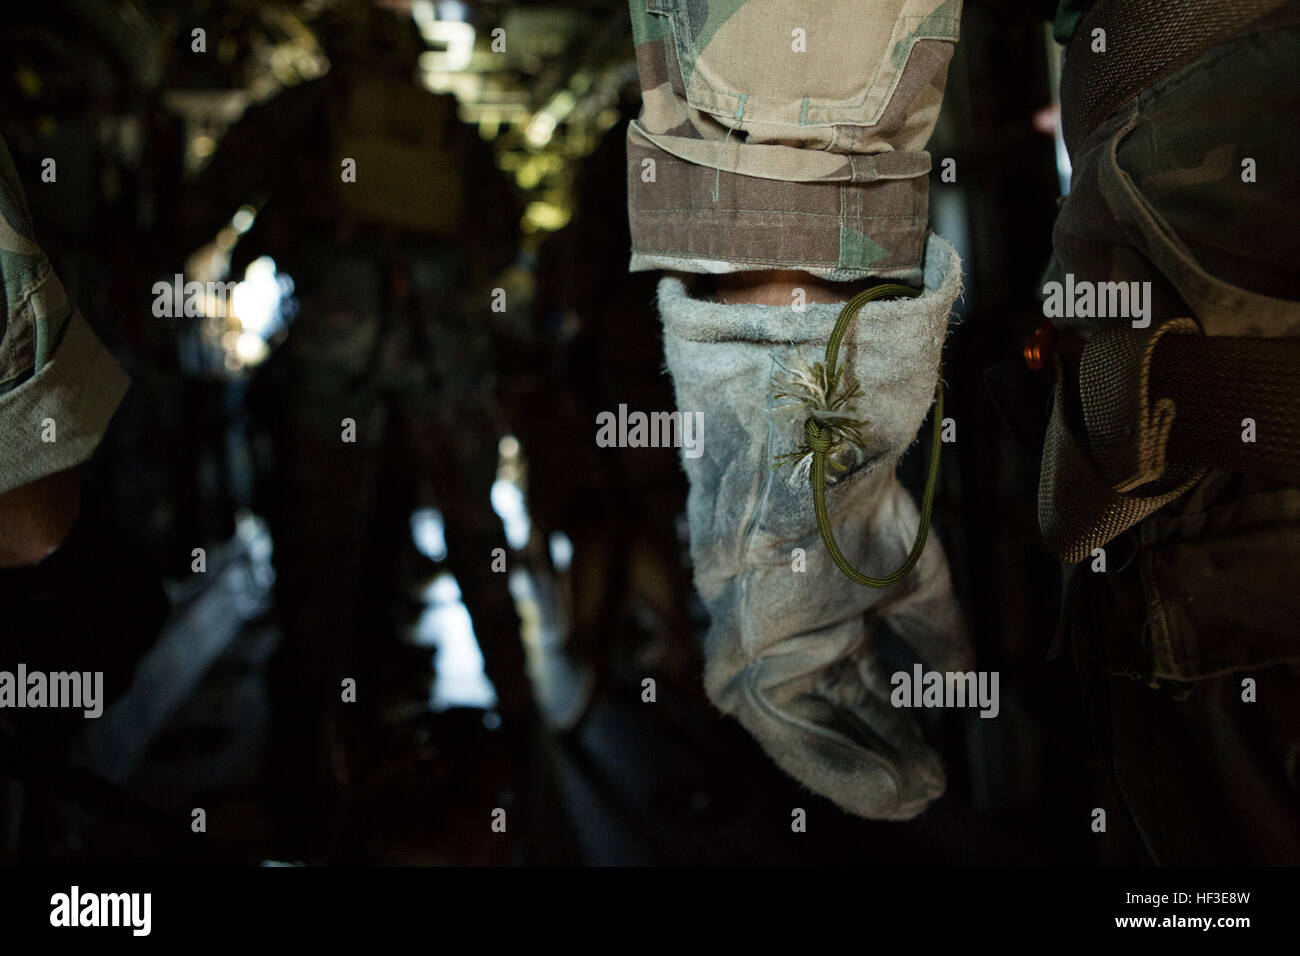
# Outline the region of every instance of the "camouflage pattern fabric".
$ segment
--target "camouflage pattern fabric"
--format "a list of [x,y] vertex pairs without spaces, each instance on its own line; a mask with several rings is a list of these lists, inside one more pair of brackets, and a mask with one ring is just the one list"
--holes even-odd
[[629,0],[643,97],[641,116],[627,128],[632,271],[659,269],[711,273],[777,268],[800,269],[833,281],[882,276],[919,284],[927,221],[930,157],[924,148],[936,121],[959,28],[961,0],[849,0],[807,9],[771,0]]
[[[1187,476],[1170,470],[1129,493],[1158,507],[1106,547],[1111,562],[1105,573],[1094,573],[1091,559],[1067,569],[1061,632],[1076,662],[1115,799],[1149,859],[1160,864],[1295,863],[1300,857],[1297,756],[1300,751],[1300,591],[1300,491],[1281,482],[1204,468],[1185,490],[1178,487]],[[1058,216],[1053,237],[1058,271],[1088,282],[1151,282],[1150,338],[1190,325],[1193,334],[1281,339],[1300,335],[1300,231],[1293,125],[1300,103],[1293,72],[1300,52],[1300,3],[1290,0],[1267,17],[1134,96],[1072,149],[1073,187]],[[1049,430],[1039,502],[1041,524],[1068,507],[1076,469],[1050,448],[1076,441],[1102,479],[1113,484],[1123,475],[1106,462],[1130,459],[1116,443],[1136,440],[1143,429],[1073,421],[1059,400]],[[1058,320],[1090,343],[1127,327],[1127,317]],[[1097,68],[1087,39],[1085,22],[1067,57],[1066,70]],[[1189,4],[1171,2],[1162,10],[1174,34],[1185,27]],[[1057,382],[1058,393],[1079,388],[1068,366]],[[1109,22],[1108,45],[1126,43]],[[1181,495],[1165,504],[1162,493],[1172,487]]]
[[[1292,225],[1297,212],[1292,133],[1287,120],[1298,108],[1296,86],[1285,76],[1300,49],[1300,4],[1293,0],[1130,99],[1074,148],[1072,187],[1054,227],[1055,271],[1080,283],[1149,283],[1146,329],[1126,333],[1141,348],[1178,323],[1206,336],[1293,337],[1300,335],[1300,239]],[[1159,395],[1146,406],[1148,368],[1121,369],[1117,352],[1102,370],[1105,384],[1091,396],[1103,400],[1127,387],[1136,398],[1130,404],[1109,402],[1110,412],[1085,423],[1069,422],[1062,406],[1049,425],[1039,498],[1039,522],[1052,549],[1067,561],[1077,561],[1186,490],[1200,471],[1164,467],[1163,447],[1145,450]],[[1125,521],[1103,521],[1104,532],[1081,536],[1077,502],[1070,500],[1080,480],[1071,432],[1104,479],[1136,506]],[[1128,314],[1061,316],[1053,321],[1095,344],[1102,333],[1110,340],[1131,324]],[[1082,36],[1071,46],[1067,71],[1106,68]],[[1135,32],[1157,32],[1159,21],[1144,18],[1130,28]],[[1068,366],[1059,387],[1067,394],[1078,387]],[[1110,21],[1111,43],[1123,43],[1118,21]],[[1168,28],[1176,30],[1180,14],[1169,13]]]
[[38,244],[19,180],[7,147],[0,139],[0,284],[3,288],[5,309],[0,327],[0,494],[78,464],[91,456],[127,388],[128,378],[78,311],[71,309],[62,285]]

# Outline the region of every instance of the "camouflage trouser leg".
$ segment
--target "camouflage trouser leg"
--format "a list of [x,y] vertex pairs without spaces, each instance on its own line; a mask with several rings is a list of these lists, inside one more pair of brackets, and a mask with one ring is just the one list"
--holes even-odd
[[[1064,630],[1071,639],[1120,810],[1134,825],[1145,853],[1160,863],[1300,862],[1300,594],[1300,490],[1276,481],[1208,470],[1181,497],[1107,545],[1109,570],[1094,574],[1089,560],[1067,577]],[[1206,336],[1292,337],[1300,334],[1300,241],[1293,126],[1300,102],[1293,74],[1300,43],[1300,6],[1292,3],[1291,25],[1253,31],[1219,46],[1138,94],[1073,150],[1073,187],[1056,223],[1054,242],[1062,270],[1086,281],[1151,281],[1152,329],[1177,316],[1192,316]],[[1085,338],[1107,328],[1105,321],[1075,323]]]
[[882,275],[920,283],[927,219],[930,157],[924,148],[937,118],[960,20],[961,0],[845,0],[808,7],[732,0],[629,0],[643,96],[641,116],[628,127],[628,178],[633,270],[661,269],[712,274],[766,268],[800,269],[834,281]]
[[491,506],[491,489],[496,476],[498,454],[497,431],[481,397],[449,390],[416,398],[411,411],[416,451],[422,472],[429,478],[446,526],[447,564],[458,583],[484,662],[485,670],[496,691],[498,710],[508,718],[527,718],[533,715],[534,702],[521,635],[521,623],[508,587],[508,575],[500,570],[494,556],[508,554],[508,546],[501,520]]
[[[860,310],[844,362],[847,377],[864,388],[856,413],[871,431],[871,446],[831,494],[830,521],[854,563],[882,575],[900,565],[917,530],[916,506],[892,473],[898,457],[914,438],[932,398],[949,311],[960,285],[960,262],[947,243],[927,236],[929,155],[924,148],[938,114],[960,14],[960,0],[846,0],[807,8],[731,0],[630,0],[644,107],[627,133],[631,269],[710,273],[771,269],[798,270],[835,282],[885,276],[925,287],[925,295],[909,302],[876,302]],[[692,299],[675,279],[664,279],[659,294],[668,363],[683,416],[699,415],[703,430],[702,455],[686,455],[694,578],[711,615],[704,685],[714,703],[740,720],[785,771],[854,814],[904,820],[922,811],[944,788],[943,768],[908,715],[891,707],[885,648],[891,631],[934,667],[964,667],[969,657],[941,546],[934,538],[908,580],[886,591],[863,588],[839,574],[818,537],[809,482],[773,476],[772,456],[794,450],[805,416],[770,425],[772,392],[782,371],[818,360],[841,306],[732,306]]]

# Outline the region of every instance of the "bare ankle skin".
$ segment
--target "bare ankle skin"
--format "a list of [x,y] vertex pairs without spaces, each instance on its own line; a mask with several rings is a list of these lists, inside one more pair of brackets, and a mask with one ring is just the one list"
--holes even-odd
[[797,300],[797,292],[802,289],[802,303],[831,304],[844,302],[866,286],[863,282],[831,282],[797,270],[759,270],[716,275],[715,293],[709,298],[724,304],[790,305]]

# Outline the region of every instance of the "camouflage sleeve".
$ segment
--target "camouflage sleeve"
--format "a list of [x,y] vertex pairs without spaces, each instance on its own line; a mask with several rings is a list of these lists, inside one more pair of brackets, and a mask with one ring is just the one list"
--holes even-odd
[[4,297],[4,311],[0,313],[0,494],[80,463],[91,456],[128,386],[128,377],[97,337],[81,314],[70,307],[62,285],[34,238],[34,230],[18,177],[6,145],[0,139],[0,284]]
[[924,148],[936,122],[959,25],[961,0],[845,0],[807,5],[764,0],[629,0],[643,100],[640,117],[627,128],[631,270],[661,269],[712,273],[775,268],[801,269],[834,281],[879,276],[919,282],[927,221],[929,156]]

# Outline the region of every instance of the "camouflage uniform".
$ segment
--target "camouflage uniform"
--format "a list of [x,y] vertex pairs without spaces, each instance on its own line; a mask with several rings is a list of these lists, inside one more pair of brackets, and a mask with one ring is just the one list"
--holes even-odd
[[[1300,591],[1300,491],[1282,480],[1164,462],[1145,453],[1157,412],[1155,378],[1137,363],[1110,362],[1103,372],[1111,395],[1135,388],[1143,395],[1137,427],[1077,418],[1071,410],[1080,390],[1070,363],[1062,367],[1040,483],[1039,520],[1049,544],[1077,564],[1067,572],[1061,630],[1079,668],[1121,817],[1131,822],[1146,856],[1163,864],[1300,861],[1300,706]],[[1151,282],[1151,329],[1137,331],[1124,318],[1055,320],[1090,344],[1103,335],[1122,335],[1142,345],[1173,334],[1276,339],[1300,336],[1300,263],[1294,121],[1300,106],[1294,66],[1300,54],[1300,2],[1184,0],[1174,8],[1173,29],[1182,31],[1196,15],[1223,16],[1228,9],[1265,15],[1144,89],[1071,145],[1073,183],[1053,230],[1056,270],[1089,281]],[[1079,461],[1061,450],[1076,443],[1099,481],[1146,516],[1116,538],[1070,536],[1069,506]],[[1086,72],[1158,29],[1145,21],[1124,36],[1107,0],[1100,1],[1068,49],[1066,71]],[[1107,28],[1108,54],[1094,52],[1089,33],[1095,23]],[[1091,549],[1108,550],[1107,574],[1092,573]],[[1255,702],[1243,700],[1245,679],[1255,682]],[[1169,5],[1142,0],[1157,15],[1168,16]]]
[[[126,391],[129,379],[79,311],[70,306],[62,285],[38,243],[17,173],[4,141],[0,139],[0,281],[5,299],[0,318],[0,494],[83,463],[93,454]],[[146,557],[120,532],[96,487],[83,487],[77,521],[58,550],[34,566],[0,569],[0,604],[6,615],[0,631],[0,669],[12,670],[21,662],[33,670],[101,671],[104,677],[102,704],[107,707],[127,692],[136,663],[145,654],[169,608]],[[46,862],[68,842],[67,790],[50,785],[84,726],[79,710],[0,711],[0,736],[6,752],[39,754],[37,761],[10,756],[0,762],[0,863]]]
[[[924,287],[917,299],[872,302],[859,310],[842,349],[842,388],[862,390],[847,411],[860,419],[866,447],[832,449],[840,473],[828,495],[828,518],[850,562],[870,575],[886,575],[902,564],[918,531],[919,511],[894,474],[895,464],[917,433],[933,397],[949,314],[961,284],[960,260],[946,241],[927,234],[929,154],[923,149],[936,121],[960,18],[960,0],[862,0],[822,5],[814,12],[753,0],[630,0],[644,105],[627,132],[632,269],[710,273],[795,268],[833,281],[888,277]],[[677,279],[664,278],[658,289],[667,363],[681,412],[703,416],[703,454],[682,458],[691,486],[687,508],[696,585],[711,616],[703,684],[714,705],[737,718],[786,772],[849,811],[873,819],[911,819],[945,790],[944,769],[909,713],[890,705],[890,673],[918,658],[936,670],[965,670],[972,660],[940,543],[932,535],[913,573],[889,589],[864,588],[843,578],[819,540],[808,481],[803,419],[838,413],[837,386],[818,386],[816,370],[841,305],[725,305],[693,299]],[[773,461],[793,453],[803,462],[778,474]]]
[[[1100,369],[1139,413],[1089,429],[1072,420],[1079,388],[1072,365],[1062,364],[1040,487],[1040,522],[1051,548],[1071,563],[1112,542],[1111,571],[1100,575],[1077,563],[1067,570],[1061,632],[1074,654],[1108,769],[1119,818],[1132,822],[1146,856],[1162,862],[1299,859],[1296,706],[1300,491],[1275,480],[1152,461],[1151,448],[1164,448],[1145,406],[1148,371],[1136,361]],[[929,158],[922,149],[937,116],[961,8],[956,1],[861,0],[821,6],[815,13],[753,0],[630,0],[644,99],[643,115],[627,131],[631,268],[713,273],[770,268],[798,269],[832,280],[885,276],[917,283],[921,275]],[[1287,122],[1298,113],[1293,66],[1300,49],[1296,2],[1237,0],[1231,10],[1250,25],[1132,97],[1071,148],[1075,174],[1054,234],[1057,270],[1087,282],[1152,282],[1151,329],[1135,335],[1136,355],[1166,333],[1274,337],[1300,334],[1300,282],[1293,136]],[[715,661],[735,630],[752,661],[777,646],[787,674],[830,639],[813,627],[816,645],[774,641],[772,621],[741,619],[764,612],[745,583],[754,570],[733,561],[718,568],[721,536],[749,541],[754,516],[736,514],[727,529],[716,521],[748,489],[707,453],[698,463],[687,462],[697,581],[715,621],[709,640]],[[775,349],[807,332],[737,310],[729,324],[713,303],[680,307],[680,289],[661,286],[669,362],[680,396],[730,396],[713,430],[747,424],[735,392],[736,369],[682,358],[726,342],[770,342],[774,368],[791,357]],[[924,758],[903,768],[921,794],[907,806],[876,799],[864,780],[853,784],[866,806],[851,806],[813,754],[782,753],[742,711],[739,716],[779,762],[807,784],[863,815],[907,816],[942,787]],[[1090,70],[1090,32],[1108,10],[1106,0],[1065,0],[1057,11],[1056,36],[1071,45],[1067,70]],[[1110,37],[1112,56],[1139,45],[1145,22],[1220,15],[1214,3],[1131,0],[1141,5],[1134,35]],[[1078,529],[1075,469],[1094,474],[1122,519]],[[816,711],[845,705],[824,682],[799,687],[795,718],[826,731],[835,722]],[[1063,333],[1083,341],[1128,328],[1129,318],[1062,320]],[[706,672],[706,687],[724,710],[737,711],[721,694],[719,675]],[[906,742],[860,711],[855,715],[895,744]],[[1240,176],[1245,156],[1264,170],[1253,183]],[[1257,704],[1240,699],[1245,677],[1257,682]],[[763,404],[762,382],[750,375],[751,405]],[[1139,56],[1125,70],[1149,77]],[[882,514],[858,513],[855,520],[872,525]],[[755,629],[768,644],[753,651]]]
[[927,222],[930,157],[924,148],[937,118],[959,24],[961,0],[857,0],[819,5],[815,12],[767,0],[629,0],[643,95],[642,116],[627,128],[632,271],[655,269],[715,273],[767,268],[800,269],[833,281],[879,276],[920,283]]

